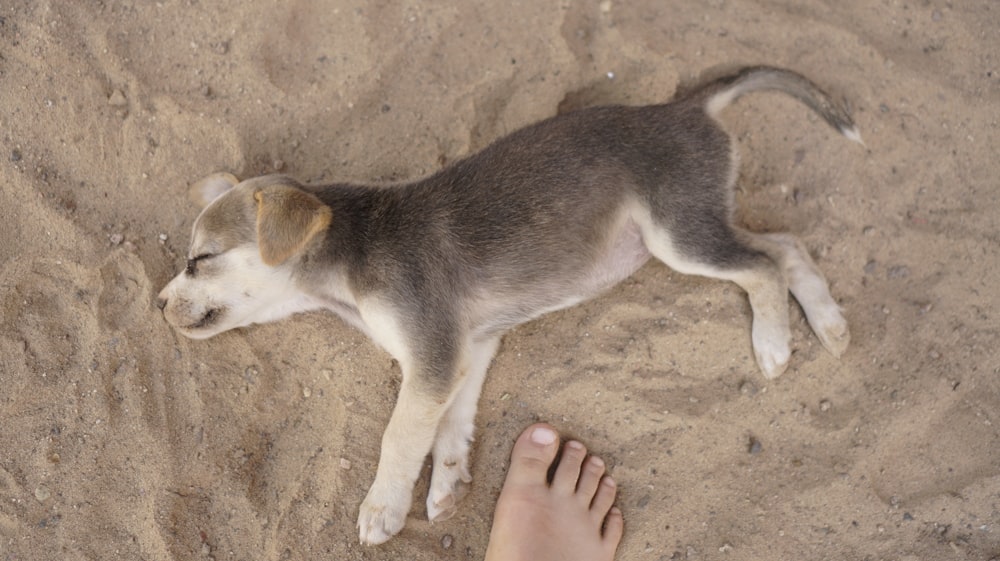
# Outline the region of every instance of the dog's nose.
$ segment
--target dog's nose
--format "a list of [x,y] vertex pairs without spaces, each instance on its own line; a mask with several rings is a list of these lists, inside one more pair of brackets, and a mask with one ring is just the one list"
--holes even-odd
[[167,299],[161,297],[157,297],[156,300],[156,306],[162,311],[166,307],[167,303]]

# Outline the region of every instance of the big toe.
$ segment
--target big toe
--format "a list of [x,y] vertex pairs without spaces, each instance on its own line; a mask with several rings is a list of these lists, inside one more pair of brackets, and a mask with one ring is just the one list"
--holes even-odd
[[506,484],[521,485],[547,485],[547,474],[556,457],[559,447],[559,436],[555,429],[546,424],[539,423],[529,427],[520,435],[513,448]]

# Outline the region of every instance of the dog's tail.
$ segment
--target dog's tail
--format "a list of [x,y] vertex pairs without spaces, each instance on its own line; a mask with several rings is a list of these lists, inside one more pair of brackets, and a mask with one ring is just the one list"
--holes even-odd
[[757,91],[779,91],[796,98],[814,111],[847,138],[864,145],[858,130],[845,108],[835,102],[821,89],[805,77],[792,71],[773,67],[758,66],[745,68],[732,75],[721,78],[707,84],[685,97],[693,101],[700,102],[708,114],[714,117],[722,110],[744,94]]

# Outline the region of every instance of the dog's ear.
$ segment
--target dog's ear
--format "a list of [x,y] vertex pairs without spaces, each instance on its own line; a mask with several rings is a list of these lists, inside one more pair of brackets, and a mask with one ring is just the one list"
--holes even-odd
[[315,235],[328,227],[332,218],[332,210],[314,195],[298,188],[280,184],[265,187],[255,192],[254,197],[257,204],[257,232],[259,249],[263,262],[270,266],[277,266],[302,250]]
[[189,190],[189,198],[203,209],[218,197],[229,190],[239,182],[239,179],[230,173],[220,172],[208,176],[192,184]]

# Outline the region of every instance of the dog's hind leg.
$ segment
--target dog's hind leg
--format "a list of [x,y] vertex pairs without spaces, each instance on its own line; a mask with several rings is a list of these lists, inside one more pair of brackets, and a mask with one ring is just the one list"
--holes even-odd
[[471,342],[466,348],[460,367],[460,377],[459,386],[449,408],[439,426],[433,449],[433,467],[431,483],[426,503],[428,519],[432,521],[446,520],[455,514],[458,501],[464,493],[466,484],[472,480],[469,464],[469,449],[473,438],[475,414],[485,376],[499,343],[499,336]]
[[769,252],[770,247],[756,247],[752,235],[732,228],[723,217],[708,215],[687,223],[679,236],[670,232],[649,215],[639,220],[644,242],[652,254],[672,268],[684,274],[693,274],[735,282],[747,292],[753,313],[752,332],[752,343],[757,363],[767,378],[775,378],[784,372],[791,355],[787,280],[778,262]]
[[839,358],[846,349],[850,340],[848,325],[841,312],[840,308],[829,292],[828,284],[821,271],[812,260],[802,242],[792,235],[785,233],[773,233],[771,234],[751,234],[759,243],[769,245],[769,254],[779,256],[779,261],[793,295],[801,306],[811,327],[824,346],[830,353]]

